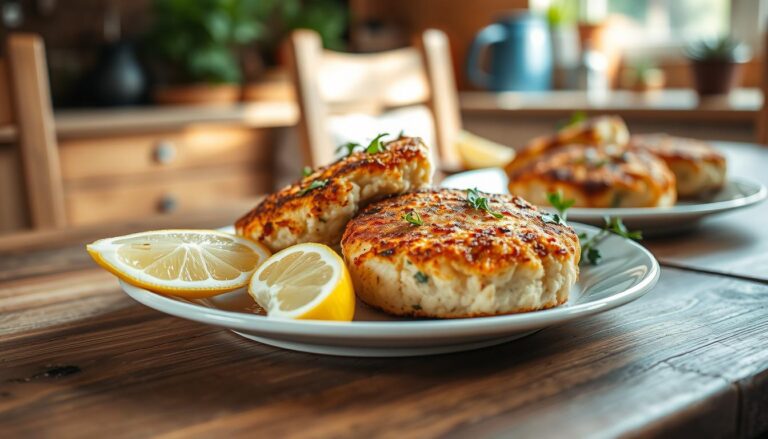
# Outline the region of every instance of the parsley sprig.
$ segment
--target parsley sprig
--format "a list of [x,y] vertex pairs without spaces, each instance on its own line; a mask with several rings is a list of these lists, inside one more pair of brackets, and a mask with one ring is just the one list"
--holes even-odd
[[380,133],[373,139],[371,141],[365,150],[369,154],[374,154],[386,151],[387,149],[385,144],[380,140],[384,137],[390,135],[387,133]]
[[467,189],[467,201],[471,207],[476,209],[485,211],[493,216],[498,219],[504,217],[501,213],[493,211],[490,207],[488,199],[486,197],[482,197],[476,187],[472,189]]
[[421,226],[425,223],[424,222],[418,212],[414,211],[410,211],[402,216],[402,219],[415,226]]
[[342,153],[344,157],[348,156],[357,151],[364,151],[369,154],[374,154],[386,151],[387,149],[385,144],[381,139],[389,135],[388,133],[380,133],[370,141],[370,143],[366,147],[356,142],[348,142],[338,146],[335,151]]
[[[581,251],[581,261],[588,261],[592,265],[597,265],[602,258],[602,254],[597,247],[611,234],[615,234],[624,238],[638,241],[642,239],[642,233],[639,231],[629,231],[620,217],[604,217],[605,225],[600,231],[591,237],[586,233],[580,233],[578,236],[580,241]],[[563,225],[567,215],[567,209],[573,206],[575,200],[563,200],[561,193],[549,193],[547,196],[549,202],[559,213],[551,215],[563,220]]]
[[329,180],[327,179],[323,179],[319,180],[313,180],[308,187],[305,188],[298,192],[299,195],[304,195],[309,192],[315,189],[321,188],[327,185]]

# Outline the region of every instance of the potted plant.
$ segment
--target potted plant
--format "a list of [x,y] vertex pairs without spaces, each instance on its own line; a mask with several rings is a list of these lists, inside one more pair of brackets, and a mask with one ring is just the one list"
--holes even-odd
[[255,13],[258,21],[269,24],[264,35],[259,40],[257,49],[259,53],[258,60],[251,51],[250,62],[246,63],[246,75],[242,98],[247,101],[266,99],[293,99],[293,87],[283,66],[283,44],[287,36],[294,30],[300,28],[315,30],[320,35],[324,47],[333,50],[342,50],[345,45],[343,40],[348,24],[348,16],[346,4],[341,0],[273,0],[274,4],[262,1],[265,7]]
[[265,7],[266,2],[243,0],[154,0],[153,5],[153,23],[147,39],[147,51],[152,60],[157,84],[153,93],[155,101],[162,104],[230,103],[239,99],[242,74],[239,56],[240,48],[253,43],[264,33],[264,26],[257,18],[257,9]]
[[693,78],[696,91],[701,96],[726,94],[741,81],[743,64],[749,60],[749,49],[742,43],[727,36],[712,40],[703,40],[690,45],[686,50],[686,56],[691,63]]

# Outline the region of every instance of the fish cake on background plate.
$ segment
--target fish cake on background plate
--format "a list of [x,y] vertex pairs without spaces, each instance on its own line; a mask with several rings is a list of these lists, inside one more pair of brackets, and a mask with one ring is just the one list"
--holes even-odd
[[726,158],[706,141],[676,137],[665,134],[643,134],[631,136],[630,147],[647,151],[662,159],[675,175],[677,192],[680,198],[692,198],[709,195],[721,189],[725,185],[726,177]]
[[611,145],[623,149],[629,141],[630,137],[629,130],[622,118],[615,116],[598,116],[567,126],[553,135],[540,137],[531,140],[524,148],[517,152],[515,158],[504,167],[508,173],[525,166],[539,157],[561,147],[573,144],[577,144],[594,146]]
[[357,151],[327,166],[316,170],[295,183],[268,196],[252,210],[236,222],[235,227],[238,234],[263,243],[274,252],[298,243],[309,242],[323,243],[337,249],[345,226],[360,208],[377,199],[429,186],[431,182],[433,169],[428,148],[418,138],[401,137],[396,140],[383,143],[383,150],[375,152]]
[[565,303],[578,276],[580,252],[578,237],[571,227],[556,222],[520,197],[480,193],[493,213],[473,207],[467,200],[467,191],[430,189],[391,197],[370,205],[348,223],[342,241],[342,251],[359,298],[370,305],[393,315],[444,318],[457,318],[498,315],[545,309]]
[[547,193],[560,192],[564,199],[574,199],[574,207],[610,208],[623,207],[666,207],[674,205],[676,201],[675,176],[662,160],[647,152],[640,150],[625,150],[611,146],[595,147],[580,145],[570,145],[550,151],[524,166],[507,173],[509,179],[508,188],[510,193],[522,197],[539,206],[548,206]]

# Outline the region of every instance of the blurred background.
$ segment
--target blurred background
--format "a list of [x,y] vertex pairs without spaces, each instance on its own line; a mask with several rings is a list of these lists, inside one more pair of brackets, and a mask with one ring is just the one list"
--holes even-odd
[[698,138],[766,143],[763,101],[767,1],[757,0],[309,0],[0,0],[3,48],[0,76],[0,233],[25,229],[55,228],[126,221],[153,215],[183,214],[231,206],[247,209],[258,196],[299,177],[302,167],[326,164],[336,144],[348,141],[365,142],[381,132],[414,134],[438,145],[445,170],[490,166],[504,161],[504,148],[519,148],[533,137],[551,132],[575,112],[618,114],[625,118],[633,132],[664,132]]

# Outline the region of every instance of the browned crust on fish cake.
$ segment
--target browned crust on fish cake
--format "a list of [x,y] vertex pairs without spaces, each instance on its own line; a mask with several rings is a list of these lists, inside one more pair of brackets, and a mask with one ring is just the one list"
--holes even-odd
[[[369,258],[375,257],[386,258],[404,255],[416,265],[452,263],[459,264],[468,271],[483,275],[492,274],[513,265],[535,261],[548,256],[564,260],[575,256],[578,262],[579,248],[578,237],[570,226],[545,221],[536,207],[519,197],[494,194],[481,194],[489,199],[490,208],[504,216],[498,219],[487,212],[473,208],[467,201],[465,191],[432,189],[391,197],[371,205],[349,222],[342,239],[342,247],[345,249],[361,245],[369,245],[370,249],[346,262],[359,265]],[[423,226],[414,226],[403,219],[404,214],[416,210],[424,222]]]

